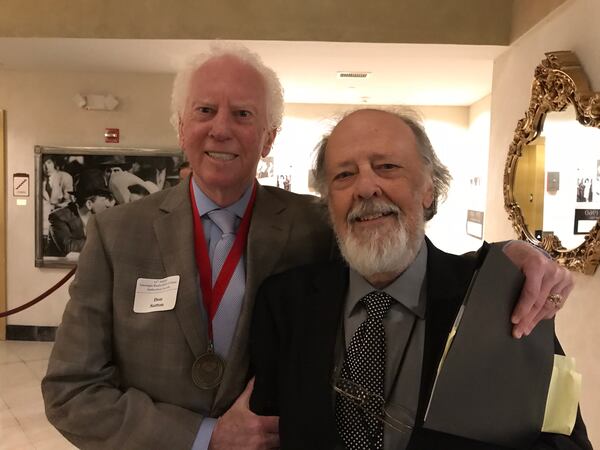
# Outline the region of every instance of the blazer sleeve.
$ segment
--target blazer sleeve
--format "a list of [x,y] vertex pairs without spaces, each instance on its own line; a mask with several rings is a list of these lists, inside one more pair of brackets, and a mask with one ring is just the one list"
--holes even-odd
[[251,354],[251,370],[254,374],[255,380],[254,388],[250,401],[250,409],[258,415],[273,416],[279,416],[278,383],[278,371],[280,347],[280,338],[277,328],[275,315],[270,303],[267,292],[269,283],[267,282],[259,289],[256,300],[251,328],[250,348]]
[[155,401],[139,389],[121,387],[119,369],[114,362],[112,307],[113,273],[96,221],[89,220],[87,243],[80,256],[77,274],[70,287],[70,296],[49,362],[48,371],[42,382],[42,390],[48,419],[65,437],[80,449],[138,449],[191,448],[203,416],[175,405]]

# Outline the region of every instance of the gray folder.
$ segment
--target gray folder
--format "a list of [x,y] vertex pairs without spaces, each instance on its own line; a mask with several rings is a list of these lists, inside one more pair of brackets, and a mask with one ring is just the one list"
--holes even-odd
[[543,320],[529,336],[519,340],[512,338],[510,317],[525,278],[504,254],[499,246],[491,246],[474,277],[455,323],[456,333],[446,356],[442,361],[433,389],[424,423],[426,428],[481,441],[513,448],[528,448],[539,435],[543,422],[548,388],[552,372],[554,349],[554,323],[550,320]]

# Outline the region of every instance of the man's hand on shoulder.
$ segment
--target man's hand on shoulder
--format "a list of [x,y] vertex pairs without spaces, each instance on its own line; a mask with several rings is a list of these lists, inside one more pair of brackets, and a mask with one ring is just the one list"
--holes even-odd
[[279,448],[279,418],[275,416],[260,416],[253,413],[249,408],[249,401],[254,385],[254,378],[248,384],[243,392],[227,412],[217,420],[209,445],[209,450],[255,449],[260,450],[275,449]]
[[[519,338],[530,333],[540,320],[552,318],[564,303],[574,286],[572,274],[530,244],[523,241],[512,241],[504,246],[504,252],[521,270],[526,278],[519,300],[513,311],[511,319],[513,325],[513,337]],[[555,304],[547,299],[552,295],[559,301]]]

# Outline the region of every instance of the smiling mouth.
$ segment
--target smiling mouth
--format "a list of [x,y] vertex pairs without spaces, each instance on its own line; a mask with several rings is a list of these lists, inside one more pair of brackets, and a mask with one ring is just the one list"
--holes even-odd
[[396,215],[396,213],[391,211],[383,213],[377,213],[356,217],[354,220],[359,223],[363,222],[367,222],[379,219],[383,217],[387,217],[389,216]]
[[208,151],[204,153],[211,158],[223,161],[230,161],[236,158],[237,158],[238,155],[230,153],[216,152],[215,152]]

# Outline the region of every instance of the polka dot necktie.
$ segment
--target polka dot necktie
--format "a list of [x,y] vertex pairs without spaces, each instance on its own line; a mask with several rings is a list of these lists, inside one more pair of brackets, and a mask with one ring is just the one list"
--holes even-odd
[[[384,393],[384,383],[386,351],[384,326],[382,320],[389,310],[393,300],[388,294],[378,291],[373,291],[360,300],[367,310],[367,318],[357,329],[350,342],[340,377],[349,380],[371,393],[383,399]],[[383,423],[375,417],[380,416],[383,405],[374,402],[369,402],[361,409],[345,396],[338,393],[336,399],[336,423],[338,431],[346,449],[355,450],[375,450],[383,448]]]

